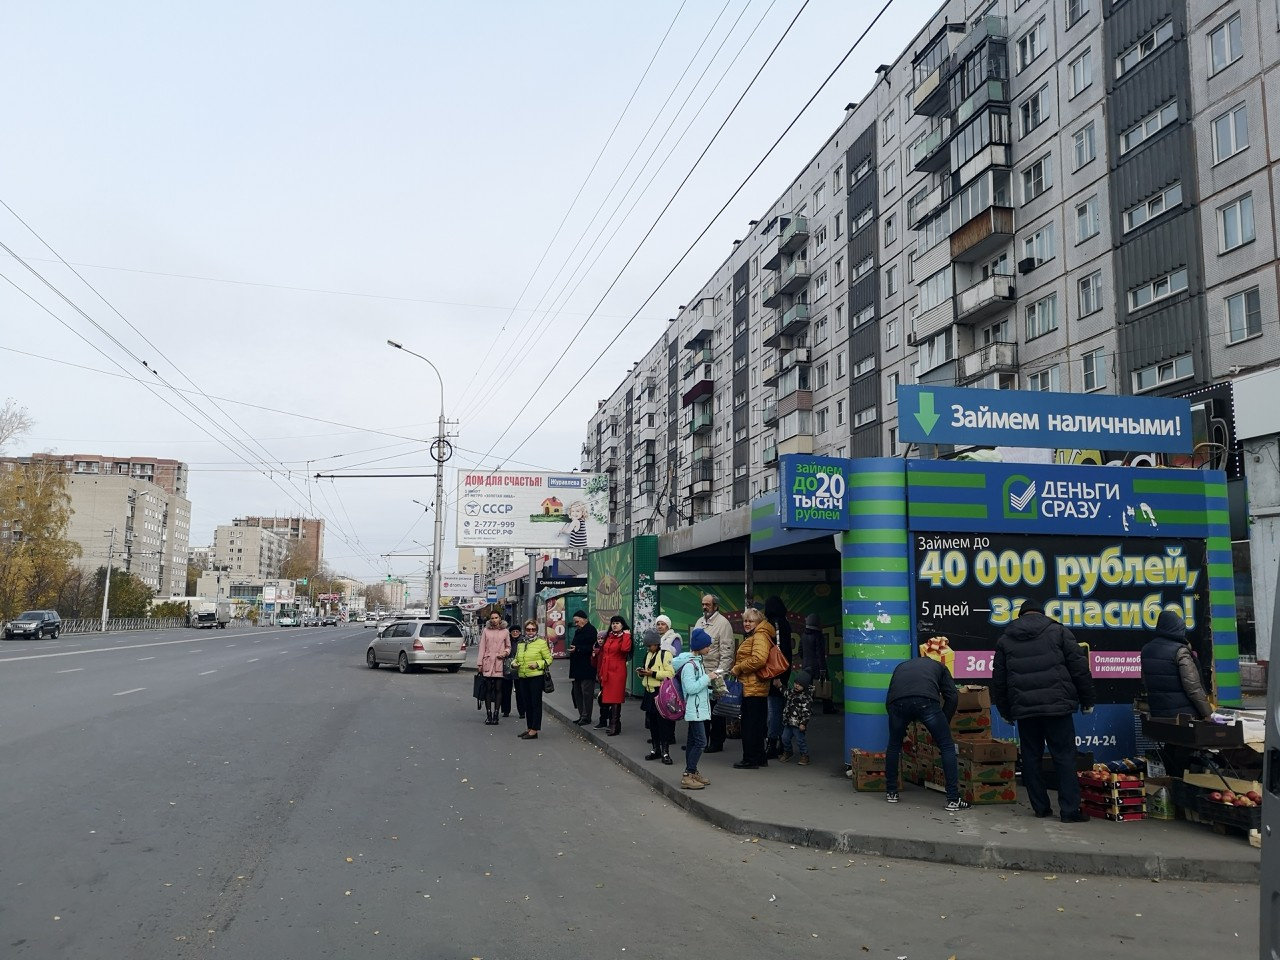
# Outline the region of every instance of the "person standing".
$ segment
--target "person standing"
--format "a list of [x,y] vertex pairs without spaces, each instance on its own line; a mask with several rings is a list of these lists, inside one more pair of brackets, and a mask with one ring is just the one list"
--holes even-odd
[[767,748],[766,759],[777,759],[782,751],[783,714],[786,697],[789,687],[789,674],[794,652],[792,634],[785,605],[780,597],[773,595],[765,599],[764,610],[765,617],[775,630],[775,640],[789,668],[784,673],[771,679],[768,698]]
[[595,697],[596,672],[592,662],[592,656],[599,633],[590,622],[586,611],[578,610],[571,615],[575,631],[569,647],[569,672],[573,702],[580,715],[575,725],[585,726],[591,724]]
[[902,740],[910,723],[917,720],[925,725],[938,748],[942,761],[946,794],[946,810],[954,812],[969,808],[969,803],[960,798],[957,749],[950,731],[950,722],[956,711],[959,697],[952,675],[942,663],[924,656],[918,656],[902,662],[895,668],[886,696],[889,730],[886,754],[886,800],[890,803],[899,803],[899,771]]
[[680,654],[673,660],[672,667],[686,701],[684,718],[687,722],[685,770],[680,783],[681,789],[692,790],[704,789],[711,782],[698,771],[698,765],[706,744],[706,722],[711,716],[710,690],[711,680],[703,665],[702,653],[709,648],[712,642],[705,630],[696,627],[691,633],[689,651]]
[[601,711],[600,724],[608,724],[607,736],[617,736],[621,731],[621,708],[625,698],[629,663],[632,650],[632,638],[624,618],[619,614],[611,618],[608,633],[602,638],[598,638],[594,653],[594,664],[601,687]]
[[737,769],[758,769],[768,765],[765,748],[770,680],[760,677],[758,672],[765,667],[774,638],[774,629],[762,612],[750,606],[743,613],[744,640],[738,646],[730,672],[742,682],[743,688],[741,715],[742,760],[732,765]]
[[670,652],[673,658],[682,652],[682,636],[673,629],[671,619],[665,615],[659,615],[655,620],[655,626],[661,637],[660,643],[662,649]]
[[812,695],[810,675],[804,669],[798,669],[791,672],[783,713],[782,751],[777,759],[788,762],[794,755],[798,754],[797,764],[807,766],[810,762],[806,734],[812,711]]
[[503,661],[511,652],[508,628],[496,610],[491,612],[487,623],[482,631],[477,654],[477,672],[484,677],[484,697],[486,708],[486,725],[497,725],[499,721],[499,708],[500,692],[503,681]]
[[1199,668],[1187,638],[1185,622],[1176,611],[1166,610],[1160,613],[1153,636],[1141,649],[1141,675],[1147,692],[1149,716],[1162,718],[1187,717],[1193,719],[1207,719],[1213,714],[1213,708],[1206,695]]
[[[827,643],[825,634],[821,627],[821,619],[817,613],[811,613],[806,618],[805,627],[800,640],[800,667],[811,676],[812,681],[827,680]],[[823,713],[831,713],[834,709],[831,700],[823,699]]]
[[[701,606],[703,613],[695,624],[695,629],[703,629],[712,640],[704,655],[703,662],[708,673],[723,675],[729,672],[734,662],[735,648],[733,628],[727,618],[720,612],[718,599],[709,593],[702,597]],[[709,743],[704,752],[715,753],[722,751],[726,735],[726,722],[724,717],[713,715],[708,722],[707,733]]]
[[1075,761],[1077,753],[1073,715],[1077,708],[1091,714],[1095,704],[1094,687],[1087,660],[1070,630],[1045,615],[1042,603],[1035,599],[1023,600],[1017,617],[998,639],[993,661],[991,696],[1002,717],[1017,724],[1024,782],[1034,814],[1041,819],[1051,816],[1052,809],[1041,772],[1041,761],[1047,744],[1059,782],[1059,815],[1063,823],[1082,823],[1090,819],[1080,808],[1081,799]]
[[523,693],[527,730],[518,737],[528,740],[537,739],[541,725],[545,675],[552,665],[553,654],[545,638],[539,635],[537,620],[530,619],[525,622],[522,639],[516,645],[514,662],[518,669],[518,684]]
[[663,680],[673,675],[671,652],[661,647],[661,635],[657,629],[649,628],[643,632],[642,638],[647,650],[644,664],[636,670],[644,690],[644,706],[648,719],[652,750],[644,757],[646,761],[658,760],[667,765],[673,764],[669,751],[675,735],[675,721],[662,717],[656,707],[656,694]]

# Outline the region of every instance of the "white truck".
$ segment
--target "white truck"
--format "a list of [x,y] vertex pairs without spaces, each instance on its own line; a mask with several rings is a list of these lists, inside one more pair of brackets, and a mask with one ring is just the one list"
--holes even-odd
[[197,628],[218,628],[225,629],[231,619],[231,603],[227,600],[203,600],[193,605],[191,621],[191,625]]

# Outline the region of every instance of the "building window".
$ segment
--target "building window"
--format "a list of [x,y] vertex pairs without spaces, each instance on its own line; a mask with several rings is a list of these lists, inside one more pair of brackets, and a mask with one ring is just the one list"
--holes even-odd
[[817,411],[816,416],[816,432],[820,434],[826,432],[828,428],[828,408],[822,408]]
[[954,272],[953,267],[949,264],[941,270],[927,278],[919,284],[919,310],[923,312],[930,310],[953,297],[953,280]]
[[874,355],[870,355],[857,361],[854,366],[853,375],[855,379],[873,371],[876,365],[876,359]]
[[826,341],[828,334],[828,320],[824,317],[817,320],[814,324],[814,343],[819,344]]
[[834,283],[839,284],[844,281],[844,262],[843,258],[837,258],[833,267],[834,275]]
[[815,389],[821,389],[827,386],[829,375],[829,363],[825,360],[815,368]]
[[1126,153],[1152,137],[1160,130],[1175,123],[1178,117],[1178,107],[1176,99],[1167,104],[1124,133],[1121,137],[1121,154]]
[[1078,280],[1078,300],[1079,314],[1081,318],[1100,311],[1102,307],[1102,298],[1101,293],[1102,277],[1100,270]]
[[1095,132],[1094,122],[1091,121],[1075,133],[1073,138],[1074,162],[1074,169],[1078,170],[1086,164],[1094,159],[1096,155]]
[[883,127],[883,142],[887,143],[891,141],[896,132],[896,116],[895,111],[891,109],[886,115],[882,121]]
[[1147,391],[1159,386],[1194,376],[1194,363],[1191,355],[1187,354],[1174,359],[1149,366],[1133,373],[1134,393]]
[[884,245],[887,246],[897,241],[896,214],[891,214],[885,217],[884,226]]
[[887,194],[893,191],[897,186],[897,180],[896,161],[890,161],[883,169],[883,174],[882,176],[884,193]]
[[843,211],[836,211],[833,223],[833,231],[835,239],[839,239],[842,235]]
[[813,194],[813,203],[815,212],[821,209],[825,202],[825,181],[818,184]]
[[1039,196],[1052,186],[1051,157],[1046,155],[1022,171],[1023,193],[1023,203],[1027,203]]
[[1243,48],[1241,18],[1238,13],[1224,24],[1210,33],[1209,38],[1211,61],[1211,74],[1215,74],[1242,57]]
[[1100,210],[1098,197],[1095,195],[1076,207],[1076,243],[1080,243],[1098,234],[1100,230]]
[[1048,118],[1049,97],[1047,85],[1042,87],[1023,102],[1020,108],[1021,130],[1021,135],[1026,136]]
[[1253,241],[1255,237],[1252,196],[1249,194],[1217,210],[1220,236],[1220,252],[1226,252]]
[[836,380],[842,379],[846,374],[846,353],[842,350],[836,353]]
[[1037,391],[1057,391],[1059,387],[1059,369],[1057,364],[1047,369],[1039,372],[1028,374],[1026,378],[1028,390]]
[[1093,77],[1092,72],[1092,62],[1091,49],[1086,49],[1081,55],[1070,63],[1070,96],[1073,97],[1091,85]]
[[871,171],[871,161],[868,159],[862,162],[853,172],[852,177],[852,183],[857,183]]
[[889,455],[896,456],[898,452],[898,431],[896,427],[890,427],[888,430],[888,437]]
[[822,226],[817,229],[813,236],[814,244],[817,252],[821,252],[827,244],[828,240],[828,232],[826,226]]
[[1103,349],[1099,348],[1084,354],[1082,358],[1083,368],[1083,387],[1086,393],[1102,389],[1106,386],[1106,356]]
[[1229,343],[1236,343],[1261,334],[1261,314],[1259,289],[1255,288],[1227,297],[1225,301]]
[[1031,340],[1058,329],[1058,321],[1056,303],[1056,294],[1051,294],[1027,306],[1025,315],[1026,325],[1026,340]]
[[815,277],[813,281],[813,289],[811,295],[815,301],[827,294],[829,283],[827,271],[824,270]]
[[898,265],[892,265],[885,270],[885,296],[894,296],[898,291]]
[[850,281],[851,283],[860,279],[864,276],[870,273],[874,266],[874,261],[872,257],[868,256],[854,266],[850,275]]
[[887,392],[887,403],[892,404],[897,403],[897,393],[900,381],[900,374],[896,371],[889,374],[887,378],[886,388]]
[[1017,41],[1017,71],[1022,72],[1036,59],[1044,52],[1043,18]]
[[1218,163],[1249,147],[1247,112],[1246,104],[1240,104],[1221,116],[1212,121],[1214,152],[1214,162]]
[[1179,207],[1182,201],[1181,183],[1174,183],[1158,194],[1124,212],[1124,232],[1129,232],[1172,209]]
[[1050,222],[1034,233],[1024,239],[1023,248],[1023,257],[1034,261],[1037,266],[1053,258],[1056,254],[1056,248],[1054,224]]
[[844,399],[837,399],[835,407],[835,420],[836,426],[844,425],[845,420],[845,403]]
[[1078,22],[1089,10],[1089,0],[1067,0],[1066,7],[1066,25],[1068,29]]
[[1163,44],[1173,39],[1173,23],[1169,19],[1149,33],[1128,49],[1117,58],[1117,77],[1123,76],[1152,54]]
[[874,211],[872,206],[869,206],[856,216],[852,223],[852,229],[855,233],[859,231],[869,224],[874,217]]
[[[836,167],[833,173],[832,182],[832,190],[833,196],[839,196],[843,191],[844,185],[843,180],[844,169],[842,164]],[[837,236],[839,235],[837,229]]]
[[892,319],[886,322],[886,349],[893,349],[900,346],[899,323],[897,319]]
[[953,360],[952,339],[949,332],[943,332],[921,343],[918,347],[918,362],[922,370],[927,371]]
[[1186,290],[1188,283],[1188,271],[1184,268],[1130,291],[1128,297],[1130,311],[1139,310],[1151,304],[1175,295]]
[[857,411],[854,416],[853,427],[857,428],[873,422],[877,419],[877,410],[875,406],[870,406]]

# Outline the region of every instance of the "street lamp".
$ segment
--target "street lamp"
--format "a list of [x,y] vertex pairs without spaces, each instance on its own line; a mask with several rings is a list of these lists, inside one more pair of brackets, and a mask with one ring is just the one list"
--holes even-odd
[[432,446],[432,455],[436,462],[436,488],[434,506],[434,558],[428,592],[428,613],[433,618],[438,616],[440,559],[443,547],[443,533],[444,465],[451,455],[451,448],[446,435],[446,425],[444,409],[444,388],[443,379],[436,365],[426,357],[389,338],[386,343],[391,347],[414,356],[426,363],[436,375],[440,385],[440,401],[437,437]]

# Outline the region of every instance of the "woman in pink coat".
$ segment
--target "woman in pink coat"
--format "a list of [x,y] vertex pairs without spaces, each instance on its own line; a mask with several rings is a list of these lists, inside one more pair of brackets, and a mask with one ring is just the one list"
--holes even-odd
[[492,611],[481,635],[477,656],[477,672],[485,678],[484,693],[487,714],[485,725],[497,725],[499,721],[498,706],[503,675],[503,659],[510,655],[511,649],[507,626],[497,611]]
[[598,639],[592,656],[601,688],[601,724],[608,723],[607,735],[614,736],[620,733],[621,706],[625,698],[632,644],[631,635],[622,616],[616,615],[610,620],[609,631]]

